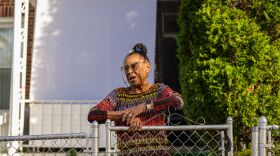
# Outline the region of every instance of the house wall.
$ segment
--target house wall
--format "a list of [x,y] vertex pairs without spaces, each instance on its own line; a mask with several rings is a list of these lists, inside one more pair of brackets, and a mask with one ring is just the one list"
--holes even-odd
[[[156,0],[148,0],[144,2],[141,0],[121,0],[117,1],[113,0],[84,0],[82,4],[77,0],[53,0],[51,1],[37,1],[35,36],[34,41],[30,95],[30,100],[101,100],[114,88],[126,86],[122,78],[121,66],[122,66],[124,57],[128,54],[133,45],[139,42],[144,42],[147,46],[149,51],[148,55],[152,63],[152,72],[154,67],[154,62],[156,15]],[[154,82],[154,73],[149,74],[149,81]]]

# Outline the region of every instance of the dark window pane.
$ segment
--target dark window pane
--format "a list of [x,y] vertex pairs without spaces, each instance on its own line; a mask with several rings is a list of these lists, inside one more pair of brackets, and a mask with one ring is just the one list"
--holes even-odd
[[0,68],[12,67],[11,66],[11,62],[13,47],[13,29],[11,28],[0,28]]
[[9,68],[3,68],[1,69],[0,67],[0,109],[9,109],[10,92],[10,87],[11,73],[11,69]]
[[180,30],[179,29],[177,22],[177,15],[173,14],[167,14],[163,15],[163,29],[164,27],[163,32],[166,33],[176,33]]
[[12,64],[11,63],[13,47],[13,28],[1,28],[0,31],[0,109],[9,109],[10,95],[11,67]]

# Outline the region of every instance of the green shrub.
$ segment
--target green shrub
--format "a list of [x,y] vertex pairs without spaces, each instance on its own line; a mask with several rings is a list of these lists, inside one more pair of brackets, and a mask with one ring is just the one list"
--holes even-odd
[[237,156],[251,156],[251,149],[248,149],[238,152]]
[[[185,102],[185,112],[186,116],[194,119],[200,117],[204,117],[208,123],[225,123],[227,116],[232,116],[234,120],[234,130],[235,142],[239,144],[248,144],[250,140],[251,126],[257,124],[259,116],[265,115],[271,123],[277,123],[280,118],[280,48],[279,34],[280,30],[276,28],[280,23],[280,3],[275,0],[236,1],[214,0],[193,1],[189,0],[182,0],[178,22],[180,27],[180,32],[177,39],[178,45],[178,58],[180,62],[179,69],[179,74],[182,92]],[[266,20],[261,21],[262,16],[267,16]],[[275,16],[273,13],[279,13]],[[278,31],[278,35],[274,33]]]

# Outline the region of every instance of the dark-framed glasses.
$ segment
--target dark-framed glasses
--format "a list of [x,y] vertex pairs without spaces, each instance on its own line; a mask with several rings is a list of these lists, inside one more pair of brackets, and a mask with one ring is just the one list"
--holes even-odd
[[136,63],[128,64],[127,64],[121,67],[121,71],[122,69],[123,71],[128,72],[129,70],[130,69],[134,71],[138,70],[139,68],[139,64],[142,63],[146,63],[144,62],[134,62]]

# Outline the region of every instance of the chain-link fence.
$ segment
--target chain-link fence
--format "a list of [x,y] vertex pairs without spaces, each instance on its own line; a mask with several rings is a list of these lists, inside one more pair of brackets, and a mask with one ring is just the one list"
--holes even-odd
[[[178,156],[224,156],[226,155],[233,156],[232,139],[232,119],[228,118],[227,123],[219,125],[205,125],[201,124],[193,125],[178,125],[172,126],[168,125],[164,126],[144,126],[141,131],[135,132],[130,132],[128,126],[113,126],[109,119],[105,124],[105,130],[101,131],[97,122],[92,122],[92,130],[90,133],[62,134],[40,135],[18,136],[12,136],[0,137],[0,155],[7,156],[28,155],[45,156],[74,155],[118,155],[165,156],[173,155]],[[103,152],[100,146],[100,141],[104,141],[105,139],[106,146]],[[105,133],[105,137],[101,137],[101,133]]]
[[[117,143],[111,146],[117,147],[116,151],[112,150],[109,152],[113,153],[117,153],[119,155],[176,155],[182,155],[199,156],[205,155],[218,156],[223,155],[230,151],[230,140],[225,136],[225,132],[222,130],[201,130],[195,129],[189,130],[185,130],[185,128],[188,129],[188,128],[184,126],[179,128],[175,126],[170,127],[149,127],[149,129],[146,129],[141,132],[132,133],[128,132],[121,132],[116,129],[115,137],[117,138]],[[166,131],[171,129],[174,131]]]
[[84,133],[79,133],[75,134],[71,133],[73,134],[58,134],[46,135],[12,136],[0,137],[0,155],[3,156],[12,156],[25,155],[29,156],[38,155],[44,155],[48,156],[49,155],[70,155],[85,154],[88,150],[89,152],[89,137]]
[[[109,153],[119,155],[138,155],[149,156],[153,155],[158,156],[174,155],[179,156],[216,156],[233,155],[232,140],[232,121],[230,117],[227,121],[227,124],[223,125],[189,125],[167,126],[144,126],[140,132],[129,132],[127,127],[115,126],[111,126],[111,122],[109,121],[106,122],[106,152]],[[111,144],[112,137],[114,137],[118,140],[116,144]],[[111,135],[113,132],[113,136]]]

